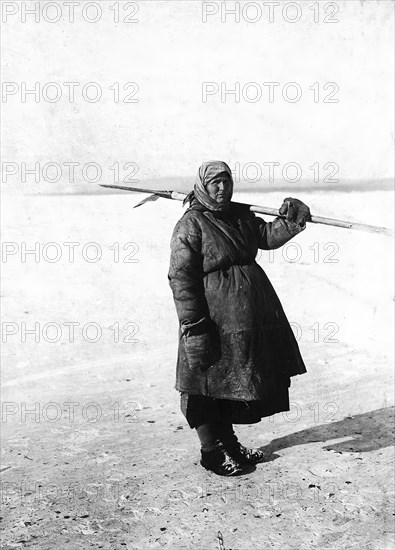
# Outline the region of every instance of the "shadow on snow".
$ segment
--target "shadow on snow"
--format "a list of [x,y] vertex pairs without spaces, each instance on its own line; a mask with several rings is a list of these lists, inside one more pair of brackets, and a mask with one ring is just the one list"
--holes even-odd
[[[314,442],[331,442],[323,447],[326,451],[332,450],[339,453],[346,452],[368,452],[394,445],[394,413],[395,407],[391,406],[348,417],[342,420],[309,428],[274,440],[268,445],[262,448],[267,456],[265,461],[275,460],[279,456],[274,453],[283,449]],[[337,442],[332,440],[345,438],[348,440]]]

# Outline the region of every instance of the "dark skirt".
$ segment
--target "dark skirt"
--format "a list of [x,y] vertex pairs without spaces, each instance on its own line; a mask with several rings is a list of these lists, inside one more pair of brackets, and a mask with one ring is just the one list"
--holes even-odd
[[285,377],[278,384],[275,392],[268,396],[264,399],[255,401],[246,401],[212,398],[212,397],[184,392],[180,392],[181,396],[181,410],[191,428],[195,428],[203,424],[210,423],[221,417],[225,417],[230,420],[234,424],[251,424],[259,422],[263,418],[284,411],[289,411],[289,397],[290,377]]

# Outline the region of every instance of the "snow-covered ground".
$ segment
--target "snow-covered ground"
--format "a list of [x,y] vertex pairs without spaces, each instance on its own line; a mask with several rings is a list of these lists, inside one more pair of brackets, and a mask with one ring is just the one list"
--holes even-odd
[[[218,532],[222,533],[225,549],[298,548],[391,548],[391,536],[391,408],[393,397],[392,345],[393,329],[393,242],[391,237],[309,224],[307,230],[280,250],[259,253],[259,261],[276,288],[297,337],[309,372],[291,382],[291,412],[237,430],[244,443],[267,447],[269,460],[245,476],[225,481],[200,469],[197,440],[179,411],[177,392],[173,389],[177,339],[177,319],[167,279],[169,243],[173,227],[183,211],[180,203],[162,200],[132,210],[142,196],[111,193],[83,195],[41,192],[29,194],[12,189],[3,194],[3,347],[2,394],[4,548],[26,547],[51,548],[218,548]],[[393,216],[393,193],[387,190],[341,192],[304,190],[300,192],[236,192],[233,200],[276,207],[290,194],[304,200],[315,214],[391,227]],[[24,253],[36,247],[36,256]]]

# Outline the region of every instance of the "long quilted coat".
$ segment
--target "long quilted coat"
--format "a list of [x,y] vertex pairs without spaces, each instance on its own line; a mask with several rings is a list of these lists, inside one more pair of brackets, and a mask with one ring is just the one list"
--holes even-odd
[[205,317],[212,320],[219,332],[220,344],[220,359],[205,371],[190,367],[185,350],[185,338],[180,329],[176,379],[176,390],[223,399],[250,401],[261,400],[275,390],[278,376],[289,377],[306,372],[296,340],[275,291],[265,273],[255,260],[258,249],[274,249],[280,247],[302,230],[299,226],[280,218],[268,223],[256,216],[243,205],[232,202],[226,212],[212,212],[195,200],[176,225],[171,241],[171,253],[169,280],[181,326],[195,323]]

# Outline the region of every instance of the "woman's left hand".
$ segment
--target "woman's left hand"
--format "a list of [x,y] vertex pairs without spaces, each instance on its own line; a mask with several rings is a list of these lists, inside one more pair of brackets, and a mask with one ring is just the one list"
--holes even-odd
[[301,227],[301,228],[305,228],[306,222],[311,216],[310,210],[308,206],[304,203],[298,199],[289,197],[285,198],[283,203],[279,210],[279,215],[285,215],[288,222],[295,223]]

